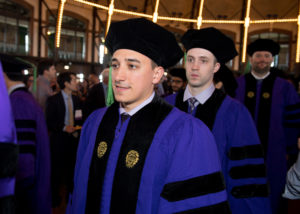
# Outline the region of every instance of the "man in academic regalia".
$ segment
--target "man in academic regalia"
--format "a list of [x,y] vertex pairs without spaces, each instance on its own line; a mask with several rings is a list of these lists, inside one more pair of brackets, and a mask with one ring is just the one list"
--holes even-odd
[[15,177],[17,168],[18,148],[16,144],[17,140],[14,122],[10,103],[8,95],[3,76],[1,61],[1,56],[0,59],[0,99],[1,103],[0,108],[0,116],[1,120],[0,125],[0,214],[15,214],[15,203],[14,199],[15,185]]
[[20,152],[19,151],[18,165],[16,179],[16,191],[15,191],[17,207],[17,213],[24,214],[51,214],[51,208],[50,175],[50,155],[48,134],[45,119],[42,109],[35,100],[22,81],[23,79],[22,70],[31,66],[16,58],[9,56],[3,56],[2,59],[5,80],[9,95],[16,127],[18,143]]
[[174,35],[158,25],[146,19],[139,18],[117,22],[112,24],[106,38],[105,43],[112,56],[112,85],[116,102],[109,107],[100,109],[91,114],[84,125],[77,154],[77,158],[74,181],[74,192],[68,206],[68,213],[78,214],[89,213],[138,213],[142,214],[153,213],[179,213],[183,212],[200,213],[230,213],[227,202],[216,146],[212,135],[203,123],[169,105],[154,93],[154,85],[159,82],[164,72],[164,68],[170,67],[180,60],[183,54],[175,39]]
[[183,68],[172,68],[169,73],[171,76],[171,85],[173,93],[176,93],[181,90],[184,90],[186,86],[187,82],[185,71],[185,69]]
[[213,82],[214,75],[219,69],[221,63],[226,63],[237,55],[233,41],[215,28],[206,28],[199,30],[189,30],[182,36],[182,42],[186,50],[186,75],[188,80],[188,84],[185,90],[176,94],[166,97],[166,100],[183,111],[188,112],[205,123],[211,130],[215,138],[218,148],[229,199],[230,208],[233,214],[265,214],[270,213],[270,204],[268,196],[268,189],[264,162],[262,150],[254,123],[248,111],[242,104],[228,96],[223,91],[215,89]]
[[297,136],[297,130],[287,129],[283,124],[285,107],[299,102],[299,97],[294,87],[290,83],[283,79],[278,77],[275,73],[269,71],[275,55],[279,54],[280,46],[272,40],[266,39],[259,39],[248,45],[247,52],[250,56],[251,72],[243,76],[238,79],[238,87],[236,93],[236,98],[245,104],[255,121],[261,142],[265,151],[265,157],[267,168],[268,179],[270,183],[270,191],[272,210],[274,214],[279,213],[284,213],[287,211],[278,211],[282,204],[280,200],[284,188],[287,169],[287,154],[291,151],[296,150]]

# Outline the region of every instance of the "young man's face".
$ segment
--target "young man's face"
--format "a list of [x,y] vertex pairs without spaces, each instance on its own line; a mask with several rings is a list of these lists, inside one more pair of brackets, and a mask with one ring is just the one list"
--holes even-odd
[[267,51],[256,51],[250,58],[250,62],[252,66],[252,69],[255,73],[263,75],[270,71],[271,64],[273,61],[273,57],[271,53]]
[[213,82],[213,76],[215,72],[217,72],[220,67],[220,64],[216,62],[215,56],[209,51],[205,49],[199,48],[191,48],[187,53],[186,70],[186,74],[188,81],[189,86],[193,88],[205,89],[206,88]]
[[46,70],[47,73],[50,80],[57,78],[56,77],[56,69],[54,65],[50,66],[48,70]]
[[173,92],[178,92],[179,90],[184,88],[186,84],[185,81],[184,81],[179,77],[174,76],[172,77],[171,78],[171,85]]
[[140,104],[148,98],[149,98],[153,91],[154,85],[158,83],[162,76],[164,71],[162,67],[157,67],[153,69],[151,63],[151,59],[142,54],[138,53],[138,52],[126,49],[120,49],[115,51],[112,58],[112,83],[114,94],[116,100],[121,103],[124,108],[132,109]]
[[75,75],[71,75],[71,79],[70,82],[65,82],[65,87],[71,91],[76,91],[77,89],[77,83]]

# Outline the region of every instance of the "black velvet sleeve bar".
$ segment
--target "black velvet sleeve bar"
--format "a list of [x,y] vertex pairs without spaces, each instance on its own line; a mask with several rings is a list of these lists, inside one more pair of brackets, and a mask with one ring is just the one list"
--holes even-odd
[[16,173],[17,166],[17,162],[19,150],[17,145],[12,143],[0,143],[0,178],[11,177],[15,175]]
[[225,187],[222,174],[221,172],[217,172],[210,174],[193,178],[187,180],[170,183],[166,184],[163,189],[161,196],[170,202],[173,202],[183,200],[189,198],[196,197],[212,193],[215,193],[221,191],[225,189]]

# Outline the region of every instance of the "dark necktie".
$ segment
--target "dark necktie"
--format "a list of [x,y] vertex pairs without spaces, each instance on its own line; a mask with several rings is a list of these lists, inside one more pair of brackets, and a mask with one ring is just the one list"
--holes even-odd
[[196,98],[194,97],[192,97],[188,99],[188,101],[190,108],[190,113],[192,113],[196,106],[198,102]]
[[121,124],[122,124],[131,116],[125,112],[121,114]]
[[68,97],[68,110],[69,116],[68,114],[69,118],[68,125],[70,126],[74,126],[74,117],[73,112],[72,99],[71,95],[69,96]]

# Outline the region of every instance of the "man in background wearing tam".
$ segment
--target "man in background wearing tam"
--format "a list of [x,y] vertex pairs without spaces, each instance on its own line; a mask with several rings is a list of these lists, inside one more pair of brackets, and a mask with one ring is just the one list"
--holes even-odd
[[15,193],[16,197],[16,202],[17,214],[51,214],[51,208],[50,175],[50,154],[49,141],[45,118],[42,110],[22,81],[23,80],[22,69],[32,67],[20,60],[10,56],[1,57],[4,73],[5,82],[8,90],[17,132],[17,142],[19,146],[19,155],[16,178],[16,189]]
[[252,116],[256,124],[260,139],[264,149],[265,157],[267,168],[267,174],[270,185],[270,193],[272,209],[273,213],[285,213],[283,201],[280,199],[284,189],[287,166],[287,160],[286,155],[297,151],[297,130],[289,129],[283,125],[283,121],[285,110],[288,106],[299,102],[299,97],[293,85],[283,79],[276,76],[276,73],[271,71],[271,64],[274,60],[274,56],[279,53],[280,45],[269,39],[259,39],[248,45],[247,52],[250,56],[251,72],[243,76],[238,79],[238,87],[236,91],[236,98],[246,105]]
[[210,129],[215,137],[221,161],[230,207],[233,214],[270,214],[270,205],[263,153],[255,126],[251,117],[247,109],[239,102],[226,95],[222,90],[215,89],[213,81],[215,73],[219,71],[221,65],[234,58],[237,54],[234,43],[231,39],[215,28],[204,28],[200,30],[188,30],[183,36],[181,40],[186,50],[186,63],[185,65],[188,84],[185,90],[166,97],[166,100],[171,104],[203,121]]
[[187,82],[185,71],[185,69],[183,68],[172,68],[169,72],[169,73],[171,76],[171,85],[173,93],[176,93],[181,90],[184,90],[186,86]]

